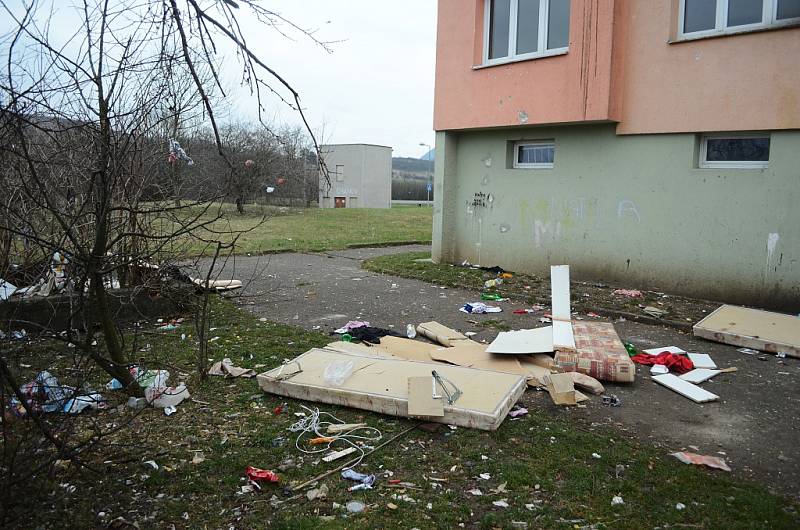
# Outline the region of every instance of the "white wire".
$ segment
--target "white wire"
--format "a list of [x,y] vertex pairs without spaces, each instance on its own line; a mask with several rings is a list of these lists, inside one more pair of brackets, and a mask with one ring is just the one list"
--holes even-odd
[[[327,412],[321,412],[318,407],[313,409],[300,405],[308,413],[289,427],[289,431],[298,433],[295,445],[298,450],[306,454],[316,454],[326,452],[332,449],[333,444],[340,441],[351,447],[355,448],[360,453],[357,461],[347,468],[352,468],[360,464],[365,454],[363,442],[376,442],[382,438],[382,434],[379,429],[367,426],[357,427],[341,433],[332,435],[320,431],[326,430],[327,426],[345,424],[345,422]],[[320,444],[319,448],[310,450],[300,446],[301,439],[307,434],[333,439],[325,445]],[[329,417],[333,421],[322,421],[322,415]],[[361,434],[353,434],[358,431],[367,431]]]

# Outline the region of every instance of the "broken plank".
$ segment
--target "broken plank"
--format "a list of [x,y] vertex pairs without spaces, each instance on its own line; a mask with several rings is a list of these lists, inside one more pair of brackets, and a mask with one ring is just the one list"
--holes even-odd
[[695,325],[693,329],[694,335],[718,342],[775,353],[784,352],[791,357],[800,357],[800,317],[778,313],[729,305],[723,305]]
[[557,266],[551,266],[551,312],[553,321],[559,320],[566,321],[571,321],[569,265],[559,265]]
[[697,368],[686,373],[680,376],[679,377],[683,380],[694,384],[698,384],[706,381],[721,373],[721,370],[710,369],[702,368]]
[[563,321],[553,320],[552,324],[553,336],[553,346],[556,351],[576,351],[576,346],[571,322],[567,321]]
[[651,377],[654,381],[697,403],[703,403],[718,400],[718,396],[701,388],[678,377],[673,374],[663,374]]
[[326,456],[321,459],[325,462],[329,462],[334,461],[338,459],[353,453],[356,451],[356,447],[348,447],[348,448],[330,453]]

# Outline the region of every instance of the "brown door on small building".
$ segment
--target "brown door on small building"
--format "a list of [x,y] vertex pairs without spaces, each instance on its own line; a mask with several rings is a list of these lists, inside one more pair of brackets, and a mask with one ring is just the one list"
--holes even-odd
[[346,208],[346,197],[335,197],[335,208]]

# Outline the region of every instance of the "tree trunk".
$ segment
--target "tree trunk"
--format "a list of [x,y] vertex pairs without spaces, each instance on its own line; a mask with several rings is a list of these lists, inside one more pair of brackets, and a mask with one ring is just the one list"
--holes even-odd
[[237,197],[235,202],[237,211],[240,215],[245,213],[244,205],[244,201],[243,197]]

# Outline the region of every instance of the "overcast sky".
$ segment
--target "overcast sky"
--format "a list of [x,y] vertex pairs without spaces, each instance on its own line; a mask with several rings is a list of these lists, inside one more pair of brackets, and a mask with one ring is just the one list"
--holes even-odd
[[[315,36],[322,41],[340,41],[330,45],[333,51],[329,53],[294,32],[290,40],[248,19],[244,30],[250,34],[250,46],[299,91],[313,129],[325,126],[325,141],[332,143],[374,143],[394,147],[394,156],[420,157],[428,150],[419,143],[433,144],[432,120],[435,56],[436,0],[406,0],[399,2],[368,0],[263,0],[264,5],[303,27],[316,30]],[[238,89],[234,107],[239,117],[254,118],[257,107],[246,91]],[[277,120],[294,123],[299,121],[290,110],[282,109],[277,114]],[[274,108],[281,107],[276,101],[271,101]],[[230,81],[235,86],[237,80],[234,76]]]
[[[239,12],[239,21],[247,37],[250,48],[266,63],[278,72],[299,92],[311,126],[316,133],[324,129],[324,141],[330,143],[375,143],[393,147],[395,156],[422,157],[428,150],[419,143],[433,144],[432,122],[435,54],[436,0],[404,0],[400,2],[373,0],[261,0],[262,6],[278,13],[299,26],[313,31],[318,40],[330,42],[331,54],[302,34],[285,27],[288,38],[275,29],[258,23],[244,6]],[[225,56],[223,71],[231,102],[231,118],[245,121],[258,119],[256,102],[247,89],[240,87],[241,68],[231,47],[226,46],[218,35],[221,53]],[[42,12],[45,16],[54,6],[54,23],[50,28],[57,39],[70,39],[81,26],[79,2],[55,0],[42,2]],[[300,117],[276,98],[267,98],[268,118],[275,124],[301,124]],[[12,26],[4,13],[0,20],[0,33],[6,33]],[[20,11],[21,3],[9,2],[13,10]]]

